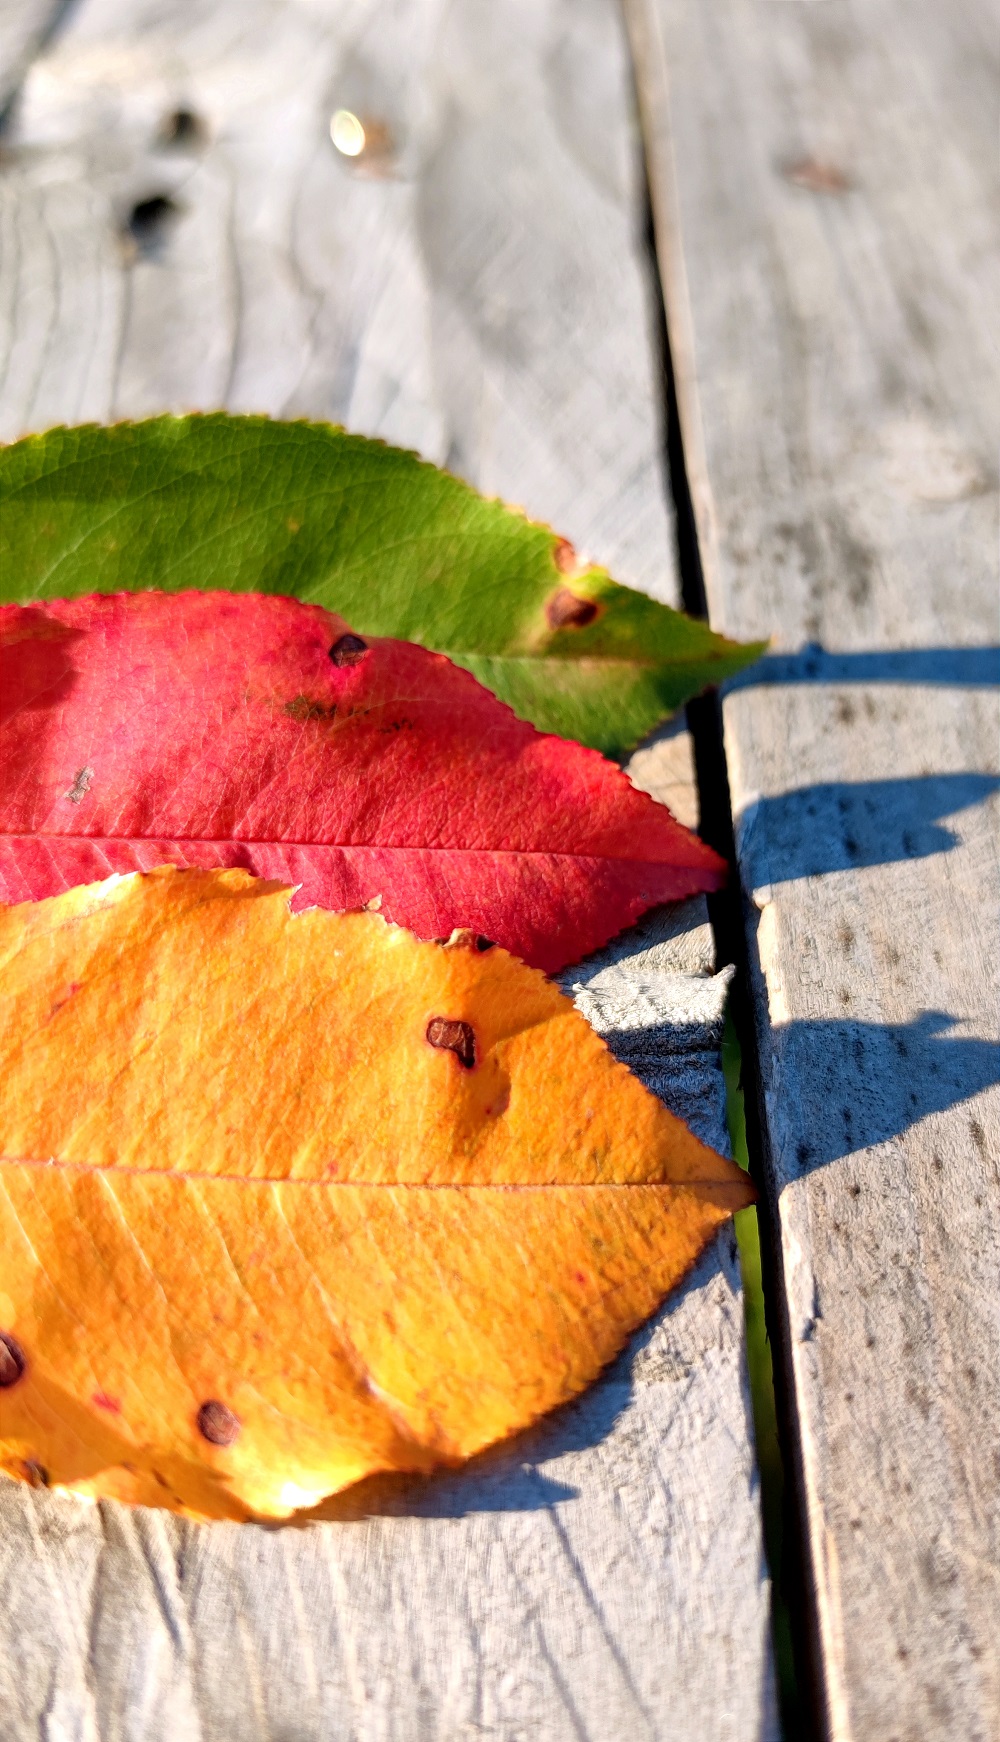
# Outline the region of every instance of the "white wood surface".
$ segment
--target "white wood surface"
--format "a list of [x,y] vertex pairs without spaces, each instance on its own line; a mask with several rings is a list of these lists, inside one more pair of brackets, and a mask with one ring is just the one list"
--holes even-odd
[[812,6],[740,0],[631,0],[630,11],[686,447],[714,624],[732,635],[774,634],[776,650],[725,701],[725,730],[755,986],[769,1183],[777,1222],[829,1735],[839,1742],[995,1742],[1000,1733],[1000,1107],[998,1103],[997,560],[996,436],[1000,404],[996,18],[976,0],[830,0]]
[[[6,438],[53,423],[218,405],[332,419],[416,448],[553,523],[620,576],[677,602],[641,231],[637,146],[623,33],[613,0],[381,0],[80,0],[23,82],[0,180],[0,432]],[[501,1742],[769,1742],[776,1729],[756,1475],[748,1419],[740,1293],[732,1233],[725,1233],[678,1295],[581,1402],[463,1472],[438,1481],[371,1484],[343,1501],[336,1519],[306,1528],[207,1527],[7,1485],[0,1487],[1,1742],[461,1742],[479,1736]],[[717,1146],[726,1143],[718,1047],[725,978],[711,976],[712,943],[702,904],[664,914],[570,978],[586,1013],[642,1075]],[[686,738],[672,728],[635,758],[636,780],[692,812]],[[353,166],[332,151],[326,123],[342,105],[381,125],[392,144]],[[158,233],[128,231],[135,204],[160,195],[174,203]],[[198,116],[203,136],[168,145],[163,121],[181,108]]]

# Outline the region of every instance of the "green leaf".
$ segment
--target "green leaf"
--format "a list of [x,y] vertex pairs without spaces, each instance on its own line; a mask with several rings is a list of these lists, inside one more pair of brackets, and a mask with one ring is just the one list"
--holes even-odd
[[404,451],[324,425],[212,414],[100,427],[57,428],[0,450],[0,599],[19,602],[98,591],[214,589],[284,593],[336,610],[360,633],[407,638],[448,654],[539,728],[620,756],[685,700],[745,667],[762,649],[725,640],[703,624],[616,583],[599,566],[572,573],[572,551],[553,532]]

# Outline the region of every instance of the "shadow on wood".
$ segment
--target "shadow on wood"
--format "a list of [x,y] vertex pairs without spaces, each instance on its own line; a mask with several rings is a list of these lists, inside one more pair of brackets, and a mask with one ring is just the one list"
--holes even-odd
[[791,684],[826,684],[881,683],[983,688],[1000,688],[1000,645],[873,650],[850,652],[829,652],[817,643],[808,643],[798,652],[767,654],[725,685],[726,695],[742,689]]
[[[899,1136],[924,1117],[956,1106],[1000,1082],[1000,1046],[994,1041],[952,1033],[955,1019],[942,1012],[926,1011],[906,1024],[884,1025],[856,1021],[794,1021],[773,1031],[783,1076],[814,1084],[816,1103],[825,1109],[823,1124],[813,1123],[808,1139],[800,1139],[795,1155],[801,1175]],[[968,1146],[983,1149],[982,1128],[970,1117]]]
[[986,802],[1000,787],[1000,775],[964,771],[871,781],[820,783],[763,799],[747,808],[739,821],[737,835],[746,880],[752,887],[930,856],[959,846],[961,837],[938,820]]

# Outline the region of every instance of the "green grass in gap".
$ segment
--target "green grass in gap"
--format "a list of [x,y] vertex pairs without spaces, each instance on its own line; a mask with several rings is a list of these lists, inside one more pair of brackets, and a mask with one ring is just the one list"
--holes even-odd
[[[772,1628],[783,1730],[789,1742],[800,1736],[803,1716],[794,1664],[790,1619],[783,1575],[784,1506],[784,1475],[777,1430],[771,1351],[766,1329],[757,1207],[752,1206],[736,1213],[735,1221],[744,1293],[747,1352],[756,1449],[760,1478],[765,1549],[772,1580]],[[731,1014],[727,1013],[722,1050],[727,1099],[727,1116],[734,1158],[743,1169],[749,1172],[740,1044]]]

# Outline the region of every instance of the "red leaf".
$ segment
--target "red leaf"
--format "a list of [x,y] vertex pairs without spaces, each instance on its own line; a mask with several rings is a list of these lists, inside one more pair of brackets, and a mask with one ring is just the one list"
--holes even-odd
[[388,638],[363,643],[334,614],[281,596],[193,593],[96,596],[0,610],[0,901],[47,897],[72,885],[161,864],[233,867],[301,886],[294,907],[358,908],[380,897],[382,914],[427,938],[467,926],[550,972],[594,949],[657,903],[721,885],[723,862],[598,753],[534,730],[444,656]]

